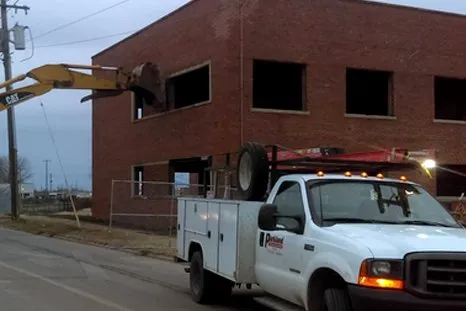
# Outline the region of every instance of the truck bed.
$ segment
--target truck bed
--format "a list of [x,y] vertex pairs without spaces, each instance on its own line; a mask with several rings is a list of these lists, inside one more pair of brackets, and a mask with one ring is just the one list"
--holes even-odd
[[189,261],[189,250],[191,243],[197,243],[201,245],[203,251],[204,263],[205,268],[237,283],[255,283],[254,267],[255,263],[255,245],[257,230],[257,220],[259,209],[263,202],[240,201],[196,198],[178,198],[178,220],[177,243],[178,257],[185,261]]

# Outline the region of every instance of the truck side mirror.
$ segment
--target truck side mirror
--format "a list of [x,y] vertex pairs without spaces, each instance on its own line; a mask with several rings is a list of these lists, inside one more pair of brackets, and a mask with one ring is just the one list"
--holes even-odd
[[259,211],[258,220],[258,227],[262,230],[267,231],[271,231],[276,230],[276,222],[277,206],[273,204],[266,204],[262,205]]

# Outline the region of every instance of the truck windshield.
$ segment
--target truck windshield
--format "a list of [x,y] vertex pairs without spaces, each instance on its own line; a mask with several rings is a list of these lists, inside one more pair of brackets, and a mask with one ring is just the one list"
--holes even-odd
[[411,224],[460,228],[462,227],[444,207],[422,187],[406,183],[375,181],[324,180],[317,182],[309,182],[309,197],[311,206],[322,225],[332,225],[336,223],[374,223]]

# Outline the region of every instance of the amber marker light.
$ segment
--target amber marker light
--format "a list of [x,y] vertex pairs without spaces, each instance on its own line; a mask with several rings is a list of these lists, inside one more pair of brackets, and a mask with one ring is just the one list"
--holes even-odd
[[319,171],[317,174],[317,176],[322,177],[325,175],[323,171]]
[[349,177],[353,176],[352,175],[351,172],[347,171],[348,172],[345,172],[344,176]]
[[404,285],[403,286],[403,281],[397,280],[393,280],[381,278],[361,277],[360,277],[359,281],[359,285],[367,287],[383,288],[390,289],[396,289],[400,290],[403,289]]
[[405,176],[401,176],[400,179],[402,181],[407,181],[407,177]]
[[366,178],[368,177],[368,174],[366,172],[362,172],[361,175],[361,177]]
[[377,178],[382,179],[384,178],[384,175],[380,173],[376,175]]

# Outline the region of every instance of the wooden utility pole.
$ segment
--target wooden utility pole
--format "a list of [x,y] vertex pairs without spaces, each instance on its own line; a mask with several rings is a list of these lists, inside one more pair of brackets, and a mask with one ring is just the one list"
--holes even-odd
[[[16,139],[15,126],[14,107],[12,106],[7,109],[8,131],[9,153],[9,174],[11,198],[11,215],[13,219],[17,219],[19,214],[19,207],[20,200],[18,180],[18,173],[17,154]],[[8,17],[7,13],[8,9],[23,10],[27,13],[29,6],[8,5],[6,0],[0,0],[1,17],[1,51],[3,54],[3,62],[5,74],[5,81],[11,79],[12,75],[10,48],[10,37],[8,25]],[[5,87],[7,91],[11,90],[11,84]]]

